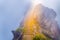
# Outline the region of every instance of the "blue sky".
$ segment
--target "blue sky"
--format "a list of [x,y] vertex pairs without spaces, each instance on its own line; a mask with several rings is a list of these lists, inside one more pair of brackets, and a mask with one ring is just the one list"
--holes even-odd
[[[29,0],[0,0],[0,40],[12,40],[13,35],[12,35],[11,31],[16,29],[19,25],[19,24],[23,18],[30,5],[30,4]],[[60,24],[60,0],[52,0],[54,1],[50,0],[42,0],[42,3],[44,5],[55,10],[57,14],[56,20],[58,21],[58,24]],[[40,1],[41,1],[41,0],[40,0]]]

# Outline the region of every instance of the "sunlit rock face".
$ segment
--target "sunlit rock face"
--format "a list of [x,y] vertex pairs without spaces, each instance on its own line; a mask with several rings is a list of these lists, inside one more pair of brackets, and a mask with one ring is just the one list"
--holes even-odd
[[[43,38],[46,38],[46,36],[52,38],[52,40],[59,40],[57,39],[59,36],[59,30],[58,25],[55,19],[56,17],[56,12],[54,10],[44,6],[40,4],[38,5],[37,5],[33,7],[29,10],[25,16],[23,21],[21,23],[19,28],[17,29],[22,28],[23,32],[21,31],[20,30],[22,29],[18,30],[19,31],[24,35],[22,35],[22,39],[20,40],[33,40],[33,37],[37,35],[37,34],[41,34]],[[16,33],[16,35],[17,35],[17,34]],[[20,33],[20,35],[21,35],[21,34]]]

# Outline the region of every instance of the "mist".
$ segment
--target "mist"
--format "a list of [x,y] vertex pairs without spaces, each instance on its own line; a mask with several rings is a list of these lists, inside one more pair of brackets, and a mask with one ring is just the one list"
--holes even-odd
[[[12,40],[13,36],[12,32],[10,31],[14,30],[19,27],[20,22],[22,21],[23,18],[24,18],[24,16],[29,8],[30,6],[32,4],[31,1],[28,0],[0,0],[0,40]],[[60,5],[59,4],[60,4],[60,0],[43,0],[42,1],[40,0],[40,2],[39,3],[43,4],[45,6],[54,9],[54,10],[57,14],[56,20],[57,20],[58,24],[60,24]],[[60,26],[60,25],[59,25]]]

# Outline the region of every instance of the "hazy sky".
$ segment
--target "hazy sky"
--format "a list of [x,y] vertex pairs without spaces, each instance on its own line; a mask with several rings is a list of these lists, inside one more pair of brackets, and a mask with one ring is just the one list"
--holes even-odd
[[[19,24],[23,18],[30,5],[31,0],[0,0],[0,40],[12,40],[13,35],[12,35],[11,31],[16,29],[19,25]],[[60,0],[40,0],[36,1],[36,0],[34,2],[34,0],[31,2],[38,3],[38,2],[46,6],[55,10],[57,14],[57,18],[56,19],[60,25]]]

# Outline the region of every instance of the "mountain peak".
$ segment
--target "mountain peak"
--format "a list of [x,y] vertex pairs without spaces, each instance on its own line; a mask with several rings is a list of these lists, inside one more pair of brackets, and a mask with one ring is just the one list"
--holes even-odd
[[[51,38],[54,38],[54,39],[57,38],[59,35],[58,25],[55,19],[56,16],[56,12],[53,9],[50,9],[50,8],[43,6],[43,5],[39,4],[33,7],[32,7],[32,9],[29,10],[25,16],[23,21],[23,20],[21,25],[23,26],[21,27],[22,28],[22,34],[23,34],[22,40],[25,40],[26,39],[26,40],[33,40],[33,37],[35,37],[36,35],[39,35],[47,40],[46,34],[47,36]],[[20,27],[19,28],[20,28]],[[20,30],[21,30],[21,29]]]

